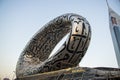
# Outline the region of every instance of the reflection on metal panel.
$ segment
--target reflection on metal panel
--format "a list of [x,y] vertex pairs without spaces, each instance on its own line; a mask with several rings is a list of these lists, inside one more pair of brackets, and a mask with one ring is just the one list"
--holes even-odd
[[109,10],[109,14],[110,28],[111,34],[113,42],[114,47],[117,60],[118,66],[120,69],[120,27],[119,29],[120,23],[120,16],[115,12],[108,6]]
[[116,26],[114,26],[114,29],[113,27],[115,34],[118,45],[118,46],[120,50],[120,27]]

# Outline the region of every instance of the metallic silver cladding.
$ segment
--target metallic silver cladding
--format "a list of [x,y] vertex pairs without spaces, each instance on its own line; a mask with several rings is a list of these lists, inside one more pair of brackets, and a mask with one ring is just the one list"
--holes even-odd
[[[29,75],[51,71],[58,70],[70,67],[74,67],[77,66],[85,54],[87,49],[88,48],[91,37],[91,29],[89,24],[87,20],[83,17],[79,15],[71,13],[70,13],[59,16],[48,23],[39,30],[33,37],[29,42],[21,54],[17,64],[16,71],[16,75],[18,78],[21,77]],[[49,58],[48,58],[50,54],[59,41],[68,33],[70,34],[65,42],[55,54]]]

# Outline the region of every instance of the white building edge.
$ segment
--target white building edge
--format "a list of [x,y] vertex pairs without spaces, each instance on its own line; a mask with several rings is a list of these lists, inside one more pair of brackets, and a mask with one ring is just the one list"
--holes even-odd
[[109,22],[110,26],[109,24],[111,34],[114,47],[114,48],[116,55],[118,66],[120,69],[120,16],[114,11],[109,7],[109,6],[108,4],[109,16]]

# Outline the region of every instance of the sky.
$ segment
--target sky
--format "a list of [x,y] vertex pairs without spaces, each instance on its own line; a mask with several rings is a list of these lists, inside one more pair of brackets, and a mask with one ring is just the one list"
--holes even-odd
[[[108,8],[105,0],[0,0],[0,77],[15,77],[13,76],[16,66],[16,64],[21,53],[25,47],[25,46],[36,32],[43,26],[51,20],[63,14],[68,13],[75,13],[80,15],[86,18],[89,22],[91,26],[92,33],[90,45],[86,53],[86,54],[82,60],[79,65],[83,67],[118,67],[113,45],[110,33],[109,27],[109,23]],[[116,12],[120,15],[120,4],[119,0],[108,0],[110,7]]]

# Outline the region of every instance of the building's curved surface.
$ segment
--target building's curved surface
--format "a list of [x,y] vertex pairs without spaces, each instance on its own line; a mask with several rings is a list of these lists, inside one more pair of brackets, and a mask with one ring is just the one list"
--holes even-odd
[[[91,36],[91,31],[90,26],[87,20],[81,16],[76,14],[70,13],[69,14],[65,14],[58,17],[54,19],[40,29],[33,37],[29,42],[21,54],[17,64],[16,71],[16,75],[19,79],[19,77],[23,77],[29,75],[40,73],[57,70],[63,69],[65,68],[77,66],[83,57],[89,45],[90,40]],[[69,33],[69,35],[67,39],[63,45],[54,55],[49,58],[48,58],[51,52],[59,41],[68,33]]]

